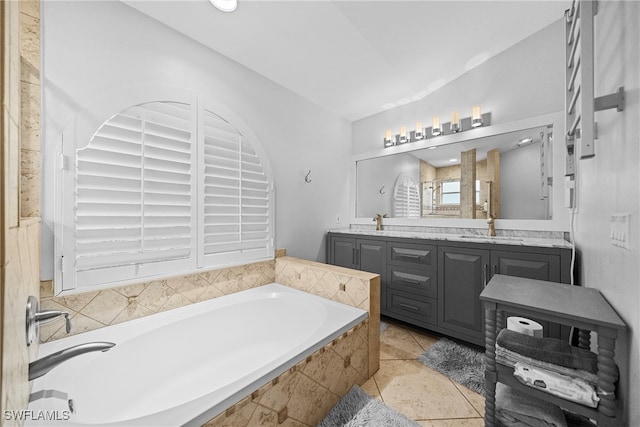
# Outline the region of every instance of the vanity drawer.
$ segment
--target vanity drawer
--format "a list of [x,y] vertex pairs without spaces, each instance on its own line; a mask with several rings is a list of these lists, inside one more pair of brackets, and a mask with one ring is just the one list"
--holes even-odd
[[404,294],[394,290],[387,289],[387,311],[397,316],[402,320],[403,317],[417,321],[412,323],[418,324],[436,325],[437,321],[437,300],[432,298],[422,298],[418,299],[407,294]]
[[437,267],[437,246],[429,245],[394,242],[388,242],[387,249],[388,250],[387,257],[388,264],[393,265],[431,269],[435,270]]
[[387,285],[392,288],[426,297],[437,298],[437,273],[434,271],[427,271],[419,269],[409,268],[405,267],[389,266],[388,271]]

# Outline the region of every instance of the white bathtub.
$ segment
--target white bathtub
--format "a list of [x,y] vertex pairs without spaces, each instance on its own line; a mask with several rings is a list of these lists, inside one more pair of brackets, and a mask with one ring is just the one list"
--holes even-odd
[[[42,390],[59,390],[73,400],[75,411],[62,425],[148,425],[153,426],[176,425],[201,425],[318,350],[365,319],[367,311],[332,301],[274,283],[245,291],[40,345],[39,358],[64,348],[91,341],[109,341],[117,344],[109,352],[87,353],[65,362],[33,382],[32,394]],[[58,398],[43,398],[30,403],[31,418],[68,418],[66,401]],[[40,424],[52,425],[52,421],[47,420]]]

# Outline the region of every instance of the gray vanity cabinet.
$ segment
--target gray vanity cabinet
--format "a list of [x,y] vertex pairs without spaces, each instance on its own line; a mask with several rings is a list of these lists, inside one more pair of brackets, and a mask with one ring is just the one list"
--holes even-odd
[[438,322],[439,326],[452,332],[452,335],[480,345],[484,339],[484,319],[482,307],[479,303],[479,296],[489,279],[490,250],[456,247],[440,246],[438,250],[438,275],[439,311]]
[[[553,282],[560,282],[569,283],[571,278],[563,277],[561,266],[562,262],[561,255],[555,254],[505,251],[497,250],[491,252],[492,275],[499,274],[524,278]],[[559,324],[550,322],[546,319],[530,317],[533,320],[539,323],[543,326],[546,336],[557,338],[568,338],[570,331],[569,327],[563,327]],[[506,317],[514,315],[514,313],[507,312]]]
[[329,263],[335,265],[379,274],[383,276],[385,271],[386,261],[385,240],[362,239],[358,239],[350,237],[332,236],[329,239],[329,251],[328,255]]
[[386,269],[387,265],[386,258],[387,254],[386,249],[387,242],[383,239],[364,239],[329,233],[327,240],[327,259],[329,264],[375,273],[380,275],[380,287],[381,313],[386,314],[387,301],[385,292],[386,286]]
[[492,274],[500,274],[525,278],[554,282],[561,282],[560,256],[547,254],[523,252],[503,251],[492,251],[491,256],[491,270]]
[[[330,232],[328,236],[328,261],[332,264],[380,274],[381,292],[381,314],[479,345],[484,345],[484,313],[478,297],[494,273],[553,282],[570,283],[571,249],[564,247],[556,247],[513,245],[490,242],[484,243],[441,239],[435,240],[399,237],[356,235]],[[568,330],[546,320],[534,319],[543,325],[548,336],[559,338],[568,336]]]
[[438,296],[437,279],[437,246],[423,243],[418,244],[400,240],[388,240],[387,245],[387,274],[381,294],[381,313],[414,324],[425,327],[432,327],[437,325]]

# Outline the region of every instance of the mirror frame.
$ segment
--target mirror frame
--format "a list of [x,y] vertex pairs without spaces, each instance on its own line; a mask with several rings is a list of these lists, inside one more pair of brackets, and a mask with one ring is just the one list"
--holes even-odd
[[[356,217],[357,201],[357,161],[382,157],[400,153],[405,153],[434,146],[440,146],[494,136],[510,132],[547,125],[553,125],[554,142],[552,147],[553,153],[553,182],[551,195],[552,219],[548,220],[495,219],[496,229],[541,231],[559,231],[568,232],[570,227],[569,218],[569,210],[564,204],[565,148],[565,127],[563,110],[502,124],[481,127],[463,132],[415,142],[403,144],[355,155],[351,157],[350,174],[350,210],[351,224],[360,225],[371,225],[372,218]],[[392,226],[425,227],[456,228],[487,228],[487,219],[437,218],[385,218],[384,224]],[[382,214],[391,212],[379,212]]]

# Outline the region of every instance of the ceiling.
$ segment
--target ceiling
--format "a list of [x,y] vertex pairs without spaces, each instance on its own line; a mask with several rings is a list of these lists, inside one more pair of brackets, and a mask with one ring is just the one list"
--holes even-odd
[[128,5],[234,60],[314,103],[348,120],[353,121],[404,104],[418,100],[490,58],[559,19],[570,5],[570,0],[435,1],[429,0],[400,1],[358,0],[239,0],[239,6],[234,13],[224,13],[213,7],[208,0],[122,0]]

